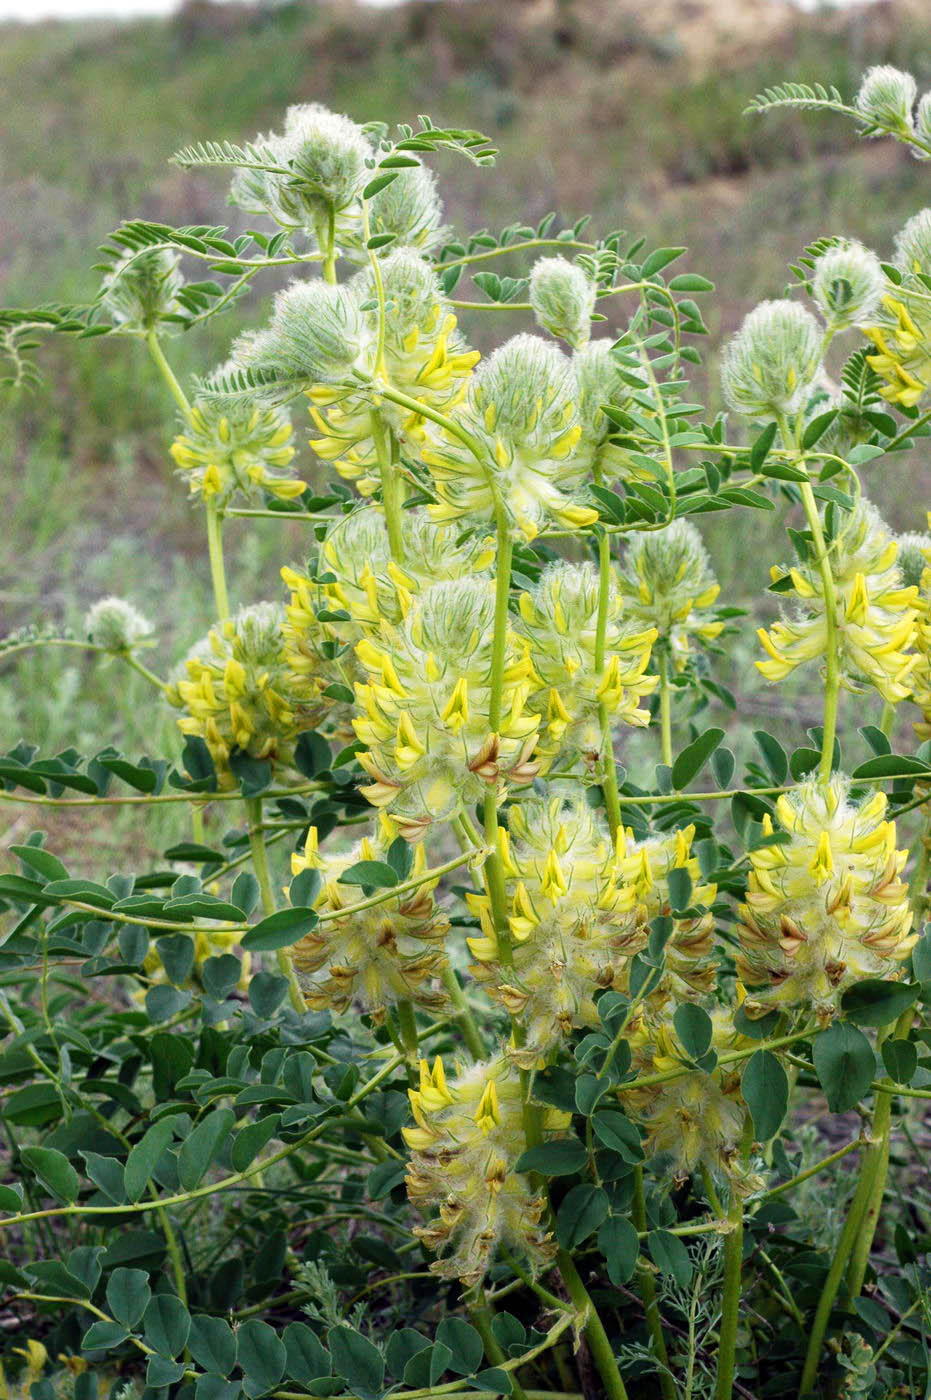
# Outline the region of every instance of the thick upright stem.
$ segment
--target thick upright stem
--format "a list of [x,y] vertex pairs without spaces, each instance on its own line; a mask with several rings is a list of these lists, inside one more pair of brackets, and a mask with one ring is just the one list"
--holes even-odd
[[[614,758],[611,718],[606,703],[601,700],[598,709],[601,738],[602,779],[606,811],[612,836],[616,834],[622,822],[616,765]],[[596,677],[601,677],[605,669],[607,618],[611,581],[610,566],[611,562],[610,540],[606,533],[599,540],[599,588],[595,643],[594,665]]]
[[583,1330],[604,1387],[605,1400],[627,1400],[627,1392],[604,1327],[572,1258],[565,1250],[560,1250],[557,1259],[558,1268],[571,1299],[578,1309],[585,1312],[587,1317]]
[[223,555],[222,536],[222,514],[214,498],[208,498],[206,505],[206,513],[208,548],[216,614],[220,621],[226,621],[230,615],[230,611]]
[[[503,684],[509,621],[510,578],[513,549],[508,522],[503,510],[499,509],[497,521],[496,592],[490,678],[489,711],[489,729],[494,736],[499,734],[503,705]],[[512,962],[510,934],[507,917],[504,877],[498,854],[497,795],[493,787],[486,796],[484,803],[484,819],[485,837],[491,851],[485,861],[485,879],[498,941],[500,962],[507,967]]]
[[736,1357],[736,1349],[740,1302],[743,1247],[743,1203],[732,1186],[728,1215],[730,1230],[725,1237],[723,1249],[724,1271],[724,1285],[718,1351],[718,1362],[714,1400],[731,1400],[734,1388]]
[[[277,907],[272,888],[267,853],[262,825],[262,798],[246,798],[246,808],[248,823],[250,848],[255,872],[259,887],[263,910],[266,916],[274,913]],[[285,949],[280,949],[277,954],[277,961],[280,972],[288,979],[290,1005],[300,1015],[304,1014],[306,1006],[289,957]]]
[[661,735],[661,747],[662,763],[670,767],[673,761],[672,742],[671,709],[671,695],[668,670],[668,660],[665,652],[662,648],[658,653],[657,658],[660,684],[659,691]]
[[822,751],[819,773],[820,782],[827,784],[832,770],[840,686],[837,627],[837,600],[836,589],[817,505],[810,482],[806,482],[799,486],[802,502],[817,554],[817,563],[822,581],[826,631],[825,686]]
[[[660,1387],[664,1400],[676,1400],[676,1387],[668,1370],[669,1361],[653,1277],[647,1268],[640,1268],[637,1273],[637,1285],[643,1303],[645,1319],[657,1359],[660,1364]],[[642,1167],[638,1166],[634,1169],[633,1180],[632,1221],[638,1233],[646,1232],[647,1226],[643,1173]]]

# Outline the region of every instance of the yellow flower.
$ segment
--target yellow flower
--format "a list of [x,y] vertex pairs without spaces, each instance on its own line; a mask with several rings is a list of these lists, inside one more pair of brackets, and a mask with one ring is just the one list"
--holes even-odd
[[234,780],[229,758],[236,752],[282,764],[289,764],[298,735],[312,726],[326,713],[328,703],[321,693],[327,680],[316,673],[298,674],[285,652],[284,611],[277,604],[263,603],[244,608],[233,618],[216,626],[192,652],[167,692],[169,701],[186,712],[177,722],[182,733],[203,737],[214,761],[221,787],[232,787]]
[[368,748],[358,759],[373,780],[362,791],[374,805],[385,808],[404,835],[416,840],[432,821],[446,821],[484,797],[489,790],[503,795],[507,784],[528,784],[539,769],[533,758],[539,719],[526,709],[533,676],[525,645],[510,629],[506,636],[501,721],[497,734],[491,731],[489,715],[495,589],[489,580],[469,578],[435,584],[409,599],[403,620],[396,626],[384,620],[375,638],[366,638],[355,648],[368,680],[355,688],[360,713],[353,722],[357,736]]
[[545,720],[541,748],[549,755],[582,753],[593,760],[600,756],[602,745],[599,708],[603,703],[610,718],[630,725],[647,726],[650,712],[640,707],[640,700],[654,688],[657,677],[645,674],[656,630],[628,621],[622,610],[622,601],[613,578],[608,595],[603,666],[595,668],[599,589],[599,575],[592,565],[561,562],[547,567],[533,591],[520,596],[520,631],[527,639],[538,686],[528,704]]
[[[746,904],[741,908],[741,953],[737,961],[738,975],[750,990],[748,1015],[773,1007],[810,1006],[826,1019],[834,1013],[843,990],[864,977],[890,977],[915,944],[907,887],[900,877],[908,854],[896,848],[895,823],[884,820],[886,797],[879,791],[855,805],[849,798],[848,780],[836,774],[826,788],[809,781],[780,796],[776,805],[778,830],[789,835],[788,843],[762,846],[752,852]],[[765,817],[764,833],[773,834],[773,823]]]
[[689,660],[691,640],[708,645],[719,636],[725,626],[713,610],[719,589],[698,530],[688,521],[679,519],[659,531],[634,535],[625,553],[620,570],[619,585],[627,614],[655,630],[668,646],[675,669],[681,672]]
[[867,357],[868,363],[887,383],[881,393],[887,401],[911,408],[919,402],[931,384],[931,312],[927,289],[918,277],[931,271],[931,212],[926,209],[920,211],[909,220],[896,238],[893,262],[901,277],[897,283],[888,282],[875,323],[864,327],[864,332],[873,343],[876,352]]
[[588,525],[597,519],[597,511],[574,500],[587,477],[589,463],[574,456],[581,434],[574,395],[576,388],[571,361],[554,345],[532,335],[518,335],[499,347],[479,368],[455,417],[457,426],[467,431],[480,451],[478,456],[453,432],[431,426],[429,444],[420,453],[429,470],[441,504],[429,506],[432,517],[439,522],[472,516],[484,521],[493,520],[497,499],[514,526],[526,539],[532,539],[547,520],[570,526]]
[[[737,1155],[746,1110],[740,1095],[740,1063],[733,1066],[717,1066],[709,1072],[697,1069],[663,1083],[620,1092],[625,1109],[645,1128],[649,1155],[668,1154],[675,1173],[688,1176],[703,1167],[725,1173],[740,1189],[752,1185],[741,1171]],[[631,1028],[632,1065],[639,1075],[670,1073],[689,1059],[680,1042],[670,1013],[655,1021],[642,1014]],[[734,1029],[730,1012],[720,1007],[707,1007],[712,1025],[711,1049],[720,1054],[742,1048],[750,1043]]]
[[[410,1201],[423,1211],[435,1210],[435,1217],[414,1232],[428,1248],[442,1255],[431,1265],[432,1271],[445,1278],[457,1278],[470,1287],[482,1282],[500,1244],[528,1261],[534,1271],[548,1264],[556,1248],[541,1223],[547,1208],[546,1195],[534,1193],[526,1177],[513,1169],[525,1146],[522,1087],[517,1069],[502,1056],[467,1068],[457,1067],[456,1077],[448,1081],[440,1058],[431,1066],[421,1061],[419,1089],[409,1091],[415,1126],[403,1130],[411,1154],[406,1183]],[[543,1113],[542,1133],[546,1140],[566,1129],[570,1116],[548,1108]]]
[[188,428],[172,445],[171,453],[179,472],[187,477],[192,496],[200,494],[225,506],[239,491],[248,499],[261,503],[265,491],[280,500],[294,499],[304,491],[306,485],[285,472],[295,453],[291,440],[292,431],[289,419],[281,409],[258,407],[247,402],[204,399],[192,406]]
[[[445,940],[450,921],[434,900],[435,880],[424,882],[413,889],[362,911],[339,913],[365,900],[360,886],[341,883],[341,875],[360,860],[384,861],[393,835],[388,821],[380,816],[377,830],[346,853],[321,855],[318,850],[316,827],[309,830],[303,854],[292,855],[292,876],[310,868],[320,872],[322,884],[313,906],[322,917],[320,923],[288,951],[307,1005],[315,1010],[330,1009],[341,1013],[351,1006],[382,1022],[388,1007],[408,999],[433,1012],[443,1008],[446,998],[437,981],[446,963]],[[410,878],[417,878],[427,866],[423,845],[416,847]]]
[[[916,638],[917,588],[905,587],[896,560],[898,547],[873,506],[863,500],[843,521],[836,539],[829,546],[829,560],[837,596],[836,625],[842,680],[850,690],[872,685],[890,704],[908,697],[911,687],[910,675],[916,659],[910,650]],[[768,630],[760,629],[757,633],[769,659],[755,664],[768,680],[780,681],[802,663],[824,655],[827,647],[827,624],[821,573],[813,559],[787,569],[773,567],[773,580],[788,579],[799,605],[795,616],[785,615]]]

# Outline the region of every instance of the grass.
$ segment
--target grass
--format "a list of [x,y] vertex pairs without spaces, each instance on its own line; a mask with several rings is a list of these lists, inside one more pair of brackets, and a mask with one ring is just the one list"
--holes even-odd
[[[569,43],[548,20],[521,20],[489,0],[460,5],[442,2],[378,13],[299,4],[241,13],[193,4],[174,22],[6,27],[0,52],[5,118],[0,298],[8,306],[94,295],[94,247],[125,216],[246,226],[245,216],[226,207],[223,175],[184,173],[165,163],[173,150],[192,139],[248,137],[277,123],[290,101],[318,99],[361,120],[429,112],[438,121],[481,127],[502,147],[499,169],[491,174],[439,158],[453,224],[504,223],[556,209],[567,222],[591,210],[596,231],[624,226],[654,243],[690,243],[688,266],[715,279],[719,292],[710,300],[708,362],[695,384],[715,405],[718,347],[754,301],[782,292],[789,262],[818,234],[844,231],[888,252],[893,232],[925,199],[926,169],[887,143],[857,143],[850,127],[828,118],[742,116],[748,98],[769,81],[793,78],[833,82],[850,93],[868,62],[901,61],[922,81],[931,78],[931,46],[926,33],[851,16],[801,20],[765,48],[728,56],[708,68],[629,25],[609,52],[595,23],[598,6],[582,7]],[[158,623],[153,667],[166,673],[213,620],[201,520],[171,472],[166,450],[175,430],[174,410],[138,344],[116,341],[48,344],[41,353],[45,382],[30,398],[4,402],[0,449],[7,471],[0,563],[0,634],[28,621],[51,620],[77,628],[89,602],[104,593],[124,594]],[[26,735],[46,751],[114,742],[131,754],[166,750],[175,735],[172,713],[153,713],[137,683],[74,653],[49,652],[5,666],[0,702],[0,749]],[[727,600],[747,605],[766,589],[768,562],[784,553],[782,526],[750,513],[704,529]],[[228,556],[237,600],[280,595],[278,568],[308,546],[298,526],[239,521],[228,528]],[[264,314],[255,301],[167,347],[181,376],[224,359],[231,336]],[[900,464],[901,492],[882,491],[896,529],[923,528],[913,502],[929,499],[927,468]],[[749,709],[768,703],[753,679],[749,643],[731,663]],[[516,317],[472,318],[465,328],[478,344],[522,326]],[[306,446],[302,463],[309,481],[322,476]],[[129,818],[120,817],[113,839],[137,832]]]

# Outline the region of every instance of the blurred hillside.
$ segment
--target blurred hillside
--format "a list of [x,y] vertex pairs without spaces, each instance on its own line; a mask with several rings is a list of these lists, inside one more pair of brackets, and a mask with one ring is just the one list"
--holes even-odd
[[[166,163],[173,150],[194,139],[244,139],[280,123],[286,105],[316,99],[361,119],[409,120],[426,111],[439,123],[478,126],[502,148],[498,168],[489,172],[441,160],[450,221],[461,230],[539,218],[553,208],[567,223],[590,211],[595,232],[621,226],[656,242],[689,243],[689,267],[713,278],[720,291],[709,301],[711,396],[717,345],[754,302],[785,287],[787,262],[819,234],[845,232],[888,252],[893,232],[928,199],[926,168],[889,142],[858,142],[849,123],[822,116],[744,117],[742,108],[761,87],[784,78],[832,83],[851,95],[868,64],[887,61],[912,69],[922,89],[931,85],[927,0],[891,0],[814,18],[774,0],[418,0],[388,11],[305,0],[243,10],[190,0],[177,20],[123,25],[49,23],[0,29],[4,137],[0,154],[0,304],[87,298],[96,290],[95,247],[124,217],[245,226],[245,216],[226,207],[222,173],[185,174]],[[43,613],[75,625],[89,599],[103,592],[125,592],[163,625],[162,667],[209,623],[200,523],[165,465],[174,416],[137,345],[57,342],[41,350],[46,383],[26,402],[3,404],[0,445],[7,487],[0,550],[0,634]],[[91,742],[108,683],[56,657],[24,661],[14,685],[0,689],[0,748],[28,729],[42,743]],[[230,549],[241,599],[278,593],[277,567],[284,555],[300,557],[307,539],[260,521],[257,529],[230,528]],[[178,370],[204,369],[224,356],[231,336],[265,314],[253,299],[231,316],[170,347]],[[740,602],[765,588],[758,518],[746,518],[755,538],[714,552],[725,595]],[[924,481],[905,487],[887,511],[898,528],[923,527]],[[155,742],[135,721],[136,692],[129,688],[113,726],[129,749]],[[519,328],[504,314],[493,319],[495,334]],[[467,326],[480,345],[489,328]]]

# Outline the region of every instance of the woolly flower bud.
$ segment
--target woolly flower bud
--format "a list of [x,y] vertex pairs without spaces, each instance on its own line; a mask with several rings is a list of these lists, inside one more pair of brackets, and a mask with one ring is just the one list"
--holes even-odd
[[[409,249],[426,255],[443,242],[449,230],[443,225],[443,205],[438,193],[434,172],[422,164],[397,171],[394,180],[376,193],[368,203],[370,236],[393,234],[395,250]],[[363,261],[368,259],[361,223],[357,222],[347,229],[341,241],[356,260]]]
[[[917,589],[905,587],[896,561],[897,545],[871,503],[863,501],[845,518],[828,554],[836,595],[836,640],[843,682],[851,689],[872,685],[888,703],[896,703],[909,695],[917,610]],[[757,634],[770,659],[755,663],[767,680],[781,681],[802,663],[826,654],[828,635],[823,582],[819,566],[811,559],[788,568],[773,565],[772,580],[789,579],[799,606],[793,615],[786,614],[768,630],[760,628]]]
[[[751,868],[740,933],[741,953],[737,962],[738,974],[750,990],[747,1013],[762,1012],[772,1007],[812,1007],[825,1020],[836,1012],[842,992],[861,978],[888,978],[916,942],[906,884],[900,878],[908,852],[896,849],[895,823],[884,819],[886,796],[878,791],[858,804],[850,800],[848,779],[836,774],[825,788],[810,780],[780,796],[776,804],[777,828],[790,836],[787,844],[761,846],[750,853]],[[764,834],[775,830],[768,816],[764,818]]]
[[355,648],[369,680],[355,687],[362,714],[353,721],[357,737],[369,747],[357,757],[374,782],[361,790],[374,805],[386,808],[404,836],[417,840],[431,821],[446,821],[492,792],[503,796],[507,783],[526,784],[537,774],[539,764],[532,761],[539,719],[525,708],[533,674],[525,647],[509,628],[505,638],[504,678],[499,733],[492,732],[489,717],[495,589],[489,580],[467,579],[438,583],[412,599],[399,626],[384,621],[375,639],[366,638]]
[[[540,1224],[547,1210],[546,1195],[534,1193],[526,1176],[513,1170],[525,1147],[522,1087],[517,1069],[501,1056],[459,1071],[449,1082],[439,1057],[431,1068],[421,1061],[419,1089],[409,1091],[416,1126],[403,1130],[411,1154],[406,1183],[410,1201],[422,1210],[435,1209],[436,1217],[414,1232],[428,1248],[443,1255],[430,1268],[441,1277],[458,1278],[469,1288],[481,1282],[500,1244],[528,1261],[535,1272],[550,1262],[556,1247]],[[570,1115],[546,1108],[542,1115],[542,1133],[545,1141],[566,1130]]]
[[539,258],[532,268],[529,281],[529,298],[538,325],[557,337],[565,340],[574,348],[580,348],[590,337],[591,317],[595,307],[596,287],[581,267],[560,256]]
[[600,664],[596,664],[598,645],[599,575],[593,565],[561,562],[546,567],[533,591],[520,596],[521,633],[526,636],[539,688],[530,698],[530,708],[546,718],[542,750],[553,757],[561,751],[581,752],[594,761],[602,751],[600,707],[605,706],[609,717],[632,725],[647,726],[650,712],[639,707],[641,699],[655,687],[657,677],[645,674],[656,629],[629,623],[622,616],[622,601],[615,582],[611,579]]
[[[321,921],[288,952],[306,1002],[311,1009],[344,1012],[351,1007],[370,1015],[381,1025],[388,1008],[407,999],[434,1013],[447,1003],[437,980],[446,964],[445,941],[449,919],[433,900],[436,880],[426,881],[413,889],[366,909],[352,909],[363,900],[358,884],[343,884],[340,876],[359,861],[386,861],[392,837],[384,818],[376,832],[342,854],[319,853],[317,828],[310,827],[303,852],[292,856],[292,873],[296,878],[305,870],[318,870],[322,884],[313,904]],[[422,844],[415,851],[410,874],[416,880],[427,866]],[[294,895],[296,904],[304,903],[303,897]]]
[[631,401],[631,389],[622,376],[619,364],[612,353],[612,341],[606,339],[590,340],[575,352],[571,361],[575,374],[578,419],[581,431],[573,460],[589,474],[605,479],[643,475],[642,471],[631,463],[627,451],[609,442],[609,438],[618,431],[602,410],[603,405],[622,407]]
[[666,641],[676,670],[681,671],[688,662],[691,639],[706,644],[713,642],[723,630],[724,623],[717,619],[713,607],[720,590],[714,578],[708,556],[696,526],[679,518],[659,531],[634,534],[623,559],[618,582],[627,615],[652,628]]
[[114,595],[96,600],[87,613],[84,622],[84,629],[89,641],[105,650],[115,652],[130,652],[151,636],[153,625],[129,602]]
[[594,996],[621,980],[621,970],[646,940],[635,919],[635,889],[617,885],[615,851],[606,825],[582,798],[574,795],[569,801],[531,797],[509,809],[510,830],[499,829],[499,853],[508,903],[511,952],[507,966],[502,962],[498,935],[487,895],[468,895],[468,904],[480,919],[482,936],[467,940],[477,963],[470,969],[491,997],[518,1019],[526,1037],[522,1047],[512,1053],[517,1062],[529,1068],[576,1028],[599,1024]]
[[570,363],[558,348],[532,335],[518,335],[504,344],[482,363],[471,381],[467,397],[457,415],[457,422],[477,441],[482,461],[458,437],[441,429],[422,455],[443,504],[429,507],[434,520],[444,521],[471,514],[485,520],[494,517],[496,496],[519,531],[531,540],[545,520],[554,519],[571,526],[590,524],[597,518],[596,510],[573,503],[568,494],[581,488],[588,466],[572,459],[581,434],[573,396],[575,386]]
[[283,630],[284,612],[276,603],[260,603],[242,609],[235,617],[216,626],[190,654],[178,677],[168,689],[169,702],[187,712],[177,721],[182,733],[203,737],[216,765],[221,787],[232,787],[234,779],[229,760],[236,753],[287,765],[291,760],[295,741],[303,730],[313,727],[327,707],[320,699],[321,684],[316,677],[296,675],[285,654]]
[[369,176],[367,162],[372,156],[371,144],[362,129],[349,118],[315,103],[292,106],[286,114],[282,153],[294,173],[293,184],[310,209],[318,206],[321,214],[330,209],[342,210],[359,195]]
[[748,314],[739,330],[726,347],[722,363],[722,382],[725,398],[730,409],[749,417],[779,415],[797,410],[812,387],[821,365],[821,335],[815,318],[804,308],[790,300],[764,301]]
[[[927,92],[920,98],[915,116],[914,129],[917,138],[927,144],[931,144],[931,92]],[[929,159],[929,152],[913,147],[912,152],[918,159]]]
[[248,498],[261,503],[264,491],[281,500],[294,499],[304,491],[305,483],[284,472],[296,453],[290,442],[293,430],[284,410],[258,406],[242,400],[233,400],[227,408],[222,402],[205,398],[193,404],[187,429],[172,445],[171,454],[179,472],[187,476],[191,494],[215,498],[225,506],[239,490]]
[[[740,1089],[740,1064],[733,1066],[719,1066],[708,1073],[696,1069],[667,1082],[623,1093],[623,1104],[632,1117],[645,1127],[650,1155],[667,1154],[676,1175],[688,1175],[702,1168],[719,1171],[733,1179],[740,1169],[737,1157],[745,1115]],[[670,1014],[656,1024],[641,1016],[630,1034],[632,1062],[639,1074],[660,1074],[680,1069],[691,1058],[681,1044]],[[749,1046],[749,1041],[734,1030],[730,1012],[717,1006],[709,1010],[712,1027],[711,1048],[719,1055]]]
[[931,273],[931,209],[925,208],[913,214],[896,236],[894,246],[894,265],[905,274]]
[[877,255],[858,242],[845,241],[825,250],[816,260],[812,280],[813,297],[830,330],[839,330],[848,328],[873,316],[878,308],[885,285],[884,275]]
[[[407,250],[398,250],[381,261],[380,272],[386,308],[384,371],[392,385],[417,402],[448,413],[460,402],[479,353],[466,348],[456,328],[457,321],[441,293],[435,272],[419,255]],[[378,484],[378,450],[374,434],[389,426],[401,442],[415,451],[425,438],[424,417],[415,410],[399,409],[386,400],[381,403],[374,423],[371,397],[322,386],[310,390],[311,415],[322,436],[310,442],[317,455],[334,463],[341,475],[356,482],[363,494],[370,494]],[[371,305],[378,293],[371,268],[359,273],[349,288],[359,304]],[[373,350],[377,339],[376,312],[366,312]],[[368,369],[374,374],[378,369],[373,360]]]
[[350,378],[355,370],[366,374],[372,336],[359,308],[358,299],[351,289],[316,280],[296,282],[277,294],[271,323],[265,331],[241,337],[233,346],[233,360],[238,365],[257,369],[287,381],[307,381],[313,384],[335,384]]
[[869,365],[887,382],[881,392],[886,401],[914,408],[931,386],[931,315],[928,308],[927,289],[917,276],[931,272],[931,209],[924,209],[914,215],[896,237],[894,263],[902,274],[899,284],[888,283],[876,316],[876,324],[864,327],[865,334],[873,341],[875,352],[867,357]]
[[140,252],[128,252],[113,265],[104,278],[100,296],[101,303],[116,325],[127,331],[142,333],[150,331],[167,315],[181,310],[176,298],[183,283],[178,252],[167,249],[146,249]]
[[878,65],[870,68],[864,76],[855,100],[856,107],[866,120],[873,124],[903,132],[912,130],[912,113],[917,93],[917,85],[912,75],[889,65]]
[[925,571],[931,563],[931,534],[907,533],[896,537],[897,551],[896,561],[905,586],[918,588],[922,586]]

